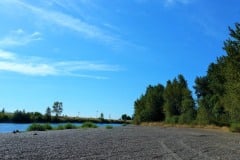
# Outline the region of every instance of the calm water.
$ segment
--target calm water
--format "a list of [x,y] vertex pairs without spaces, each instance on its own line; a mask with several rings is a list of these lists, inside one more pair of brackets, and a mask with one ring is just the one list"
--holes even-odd
[[[15,130],[24,131],[28,130],[26,129],[32,124],[24,124],[8,123],[0,123],[0,133],[7,133],[11,132]],[[105,127],[106,125],[110,125],[114,127],[121,126],[121,124],[114,124],[96,123],[98,127]],[[67,123],[52,123],[50,124],[54,127],[57,127],[59,125],[63,125]],[[83,124],[81,123],[71,123],[77,126],[81,126]]]

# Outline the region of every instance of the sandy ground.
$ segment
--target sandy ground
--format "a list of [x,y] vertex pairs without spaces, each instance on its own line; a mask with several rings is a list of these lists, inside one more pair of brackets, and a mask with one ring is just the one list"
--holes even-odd
[[172,128],[133,126],[118,127],[111,129],[100,128],[96,129],[83,129],[58,131],[36,132],[28,132],[15,134],[11,133],[5,134],[0,134],[0,159],[27,159],[31,160],[36,159],[40,160],[43,159],[55,160],[66,159],[82,160],[91,159],[138,159],[182,160],[240,160],[240,134],[226,133],[222,132],[197,129],[183,128]]

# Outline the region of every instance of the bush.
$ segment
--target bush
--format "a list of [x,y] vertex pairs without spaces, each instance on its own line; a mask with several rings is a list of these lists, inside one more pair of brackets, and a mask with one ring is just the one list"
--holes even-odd
[[191,124],[193,122],[194,118],[194,111],[192,110],[188,110],[187,112],[182,114],[182,115],[179,116],[178,123],[181,124]]
[[141,123],[140,116],[135,116],[133,120],[133,123],[136,125],[140,125]]
[[32,124],[28,127],[27,131],[46,131],[47,129],[47,125],[43,125],[34,123]]
[[230,127],[230,131],[233,132],[240,132],[240,123],[232,123]]
[[84,128],[97,128],[97,125],[95,123],[89,122],[84,122],[81,127]]
[[48,130],[52,130],[54,128],[48,123],[46,124],[44,124],[45,129]]
[[112,129],[113,127],[114,126],[108,125],[104,128],[108,129]]
[[56,128],[56,130],[64,130],[65,129],[64,125],[58,125]]
[[64,128],[67,129],[74,129],[78,128],[74,125],[70,123],[68,123],[64,125]]
[[167,123],[173,124],[177,124],[179,120],[179,117],[177,116],[173,116],[171,117],[167,117],[165,121]]

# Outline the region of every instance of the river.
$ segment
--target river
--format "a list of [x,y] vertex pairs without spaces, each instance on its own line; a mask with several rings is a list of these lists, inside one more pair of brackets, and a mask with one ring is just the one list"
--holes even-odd
[[[13,130],[26,131],[27,129],[32,123],[23,124],[11,123],[0,123],[0,133],[7,133],[15,131]],[[111,124],[103,123],[97,123],[95,124],[99,127],[104,127],[108,125],[110,125],[114,127],[121,126],[121,124],[109,123]],[[52,127],[57,127],[59,125],[63,125],[67,123],[50,123]],[[71,123],[77,126],[81,126],[83,124],[81,123]]]

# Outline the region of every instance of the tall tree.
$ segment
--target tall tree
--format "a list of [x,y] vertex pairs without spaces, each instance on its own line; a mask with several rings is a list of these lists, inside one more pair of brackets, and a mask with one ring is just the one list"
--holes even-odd
[[191,91],[188,89],[187,82],[184,77],[182,74],[178,75],[178,78],[174,78],[173,81],[167,81],[167,84],[164,93],[164,101],[165,99],[164,109],[166,117],[166,121],[169,122],[178,123],[176,122],[185,123],[189,123],[194,119],[194,115],[195,109],[194,111],[195,106],[194,101],[192,97]]
[[3,108],[1,112],[4,114],[5,114],[5,108]]
[[57,116],[60,116],[63,110],[63,103],[58,101],[54,102],[54,103],[52,107],[52,112],[55,113],[57,118],[59,117]]
[[163,95],[164,90],[164,86],[160,84],[153,86],[149,85],[146,90],[145,94],[135,101],[134,106],[135,113],[134,114],[134,121],[137,123],[149,121],[160,121],[164,120],[163,106],[164,102]]
[[197,77],[195,81],[195,88],[198,99],[198,110],[197,119],[200,123],[203,119],[205,124],[207,119],[208,123],[213,123],[219,125],[227,125],[233,122],[240,122],[240,105],[240,69],[240,24],[235,24],[236,30],[230,28],[230,38],[224,42],[224,49],[227,54],[218,58],[216,63],[211,63],[208,68],[207,75],[204,77]]
[[104,121],[104,115],[105,114],[101,113],[99,119],[102,121]]
[[49,107],[47,107],[45,114],[45,120],[48,122],[52,121],[51,120],[51,108]]
[[226,89],[226,93],[224,96],[224,104],[226,109],[229,113],[231,121],[232,122],[240,122],[240,115],[239,117],[240,111],[240,105],[239,107],[240,101],[240,51],[240,23],[236,23],[235,25],[235,29],[229,28],[230,32],[230,38],[224,42],[224,50],[225,50],[227,54],[226,59],[225,76],[226,80],[225,89]]
[[122,120],[125,121],[133,119],[132,118],[126,114],[123,114],[121,117]]

